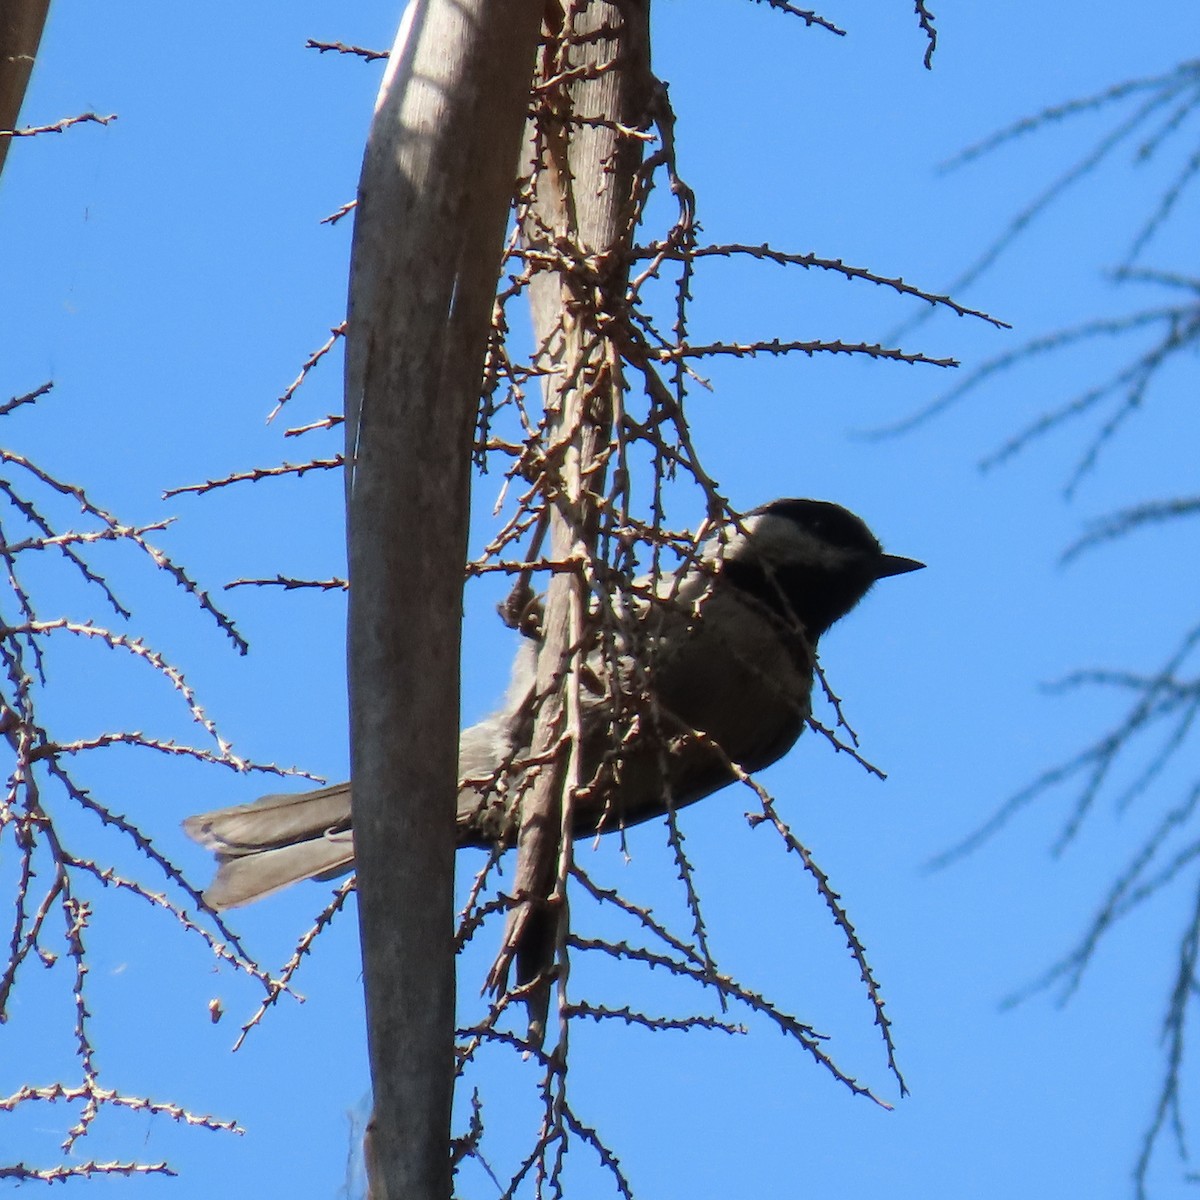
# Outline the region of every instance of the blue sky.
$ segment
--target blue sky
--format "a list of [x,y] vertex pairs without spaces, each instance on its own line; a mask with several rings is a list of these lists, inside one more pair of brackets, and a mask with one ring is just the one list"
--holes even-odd
[[[764,778],[841,893],[882,982],[911,1095],[889,1113],[850,1095],[769,1027],[739,1038],[579,1029],[570,1083],[582,1116],[605,1133],[640,1196],[1125,1197],[1161,1069],[1158,1032],[1189,888],[1160,895],[1109,935],[1080,993],[1064,1008],[1044,993],[1008,1012],[999,1003],[1069,950],[1156,808],[1103,806],[1064,856],[1049,853],[1072,796],[1045,798],[974,855],[939,873],[922,869],[1043,768],[1081,748],[1119,712],[1111,695],[1049,696],[1037,686],[1081,666],[1156,666],[1194,618],[1192,593],[1157,583],[1179,575],[1178,542],[1166,531],[1057,565],[1083,521],[1139,499],[1191,490],[1195,448],[1179,392],[1162,391],[1067,504],[1060,493],[1082,445],[1068,429],[992,473],[976,466],[1010,434],[1120,361],[1118,347],[1104,342],[1011,371],[911,435],[874,441],[858,435],[918,410],[952,384],[951,371],[838,358],[705,364],[714,392],[696,392],[692,420],[708,469],[744,508],[784,494],[833,498],[862,514],[890,550],[926,560],[930,570],[886,583],[822,643],[823,660],[886,783],[871,779],[810,737]],[[56,381],[38,410],[10,415],[4,439],[132,521],[180,518],[160,539],[209,588],[245,575],[340,573],[340,485],[330,474],[160,501],[163,489],[337,447],[297,445],[263,419],[342,312],[350,227],[317,224],[352,195],[380,66],[304,50],[305,38],[386,46],[399,12],[375,3],[336,13],[315,4],[91,7],[58,0],[21,122],[43,124],[90,108],[120,119],[15,144],[0,189],[6,340],[0,399]],[[948,174],[935,168],[967,144],[1046,105],[1170,68],[1195,38],[1191,4],[1158,2],[1132,21],[1125,6],[940,3],[934,71],[908,3],[824,10],[851,31],[844,39],[737,0],[657,0],[655,62],[677,110],[680,171],[696,191],[705,238],[815,252],[941,291],[1112,117],[1085,114]],[[140,1115],[102,1118],[84,1157],[172,1161],[180,1178],[91,1183],[94,1194],[336,1196],[345,1176],[350,1117],[367,1089],[353,918],[338,921],[296,981],[308,1002],[281,1005],[234,1056],[227,1051],[258,994],[161,918],[123,897],[95,896],[89,990],[104,1081],[242,1123],[243,1137],[187,1129]],[[223,596],[254,649],[244,661],[164,580],[116,555],[109,569],[137,606],[136,631],[178,663],[240,752],[340,779],[346,771],[341,599],[241,589]],[[806,877],[741,816],[747,803],[732,791],[689,811],[685,824],[719,961],[831,1036],[839,1061],[890,1100],[898,1100],[853,967]],[[977,365],[1037,334],[1136,302],[1104,279],[1180,154],[1131,167],[1129,149],[1047,213],[961,300],[1002,316],[1012,333],[945,313],[902,334],[904,347]],[[694,337],[879,340],[920,310],[867,285],[761,264],[704,264],[697,275]],[[96,793],[158,835],[167,853],[202,877],[208,866],[177,828],[184,815],[271,791],[261,780],[115,750],[78,768]],[[186,714],[172,695],[106,656],[62,653],[52,715],[73,736],[96,731],[100,709],[162,736],[189,737]],[[71,1071],[69,980],[62,965],[24,982],[2,1035],[0,1092]],[[660,829],[638,830],[626,865],[614,846],[580,850],[584,864],[666,914],[683,915]],[[482,589],[468,596],[464,719],[482,716],[504,685],[510,646]],[[237,916],[235,926],[265,964],[281,963],[328,893],[310,884]],[[498,1163],[535,1113],[529,1069],[500,1057],[480,1080]],[[48,1107],[0,1119],[0,1161],[52,1162],[68,1118]],[[578,982],[640,1009],[687,1012],[695,1001],[651,975],[580,970]],[[339,408],[340,359],[320,366],[280,420],[299,425]],[[1144,259],[1187,271],[1183,236],[1197,204],[1188,199]],[[576,1195],[610,1195],[610,1184],[579,1150]],[[1151,1175],[1160,1196],[1183,1192],[1169,1145]],[[489,477],[476,489],[480,537],[497,484]],[[463,1195],[495,1195],[483,1176],[469,1175]],[[66,590],[62,610],[84,617],[85,597]],[[462,966],[469,996],[484,955]],[[111,838],[106,848],[132,870],[137,862]],[[228,1015],[213,1026],[206,1005],[216,996]],[[74,821],[80,847],[97,832]]]

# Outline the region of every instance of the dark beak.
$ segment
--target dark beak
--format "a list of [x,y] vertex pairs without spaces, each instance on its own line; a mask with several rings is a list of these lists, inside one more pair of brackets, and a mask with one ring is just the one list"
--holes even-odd
[[910,558],[884,554],[880,558],[876,573],[876,579],[893,576],[910,572],[924,568],[926,564]]

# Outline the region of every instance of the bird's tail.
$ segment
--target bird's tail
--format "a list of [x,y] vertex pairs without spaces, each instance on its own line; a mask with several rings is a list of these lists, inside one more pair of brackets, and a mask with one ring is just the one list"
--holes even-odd
[[219,867],[214,881],[204,892],[205,899],[217,910],[245,905],[304,879],[336,876],[353,868],[354,850],[350,824],[350,788],[348,782],[300,794],[272,794],[251,803],[193,816],[183,822],[187,835],[215,853]]

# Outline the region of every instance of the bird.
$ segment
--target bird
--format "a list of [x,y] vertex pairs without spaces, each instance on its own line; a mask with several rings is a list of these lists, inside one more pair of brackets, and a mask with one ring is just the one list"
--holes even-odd
[[[611,599],[610,633],[587,647],[580,676],[580,748],[584,786],[572,799],[573,831],[576,837],[626,828],[702,800],[741,776],[772,765],[792,748],[809,720],[818,640],[852,610],[878,580],[922,569],[918,560],[889,554],[861,518],[835,502],[784,497],[719,526],[692,558],[654,581],[641,580]],[[354,854],[349,782],[299,793],[267,795],[259,800],[190,817],[183,822],[186,834],[216,855],[217,874],[203,897],[217,911],[248,904],[304,879],[330,879],[353,869]],[[520,825],[520,799],[535,722],[534,682],[539,642],[535,632],[520,639],[505,700],[494,713],[460,733],[457,846],[504,847],[514,844]]]

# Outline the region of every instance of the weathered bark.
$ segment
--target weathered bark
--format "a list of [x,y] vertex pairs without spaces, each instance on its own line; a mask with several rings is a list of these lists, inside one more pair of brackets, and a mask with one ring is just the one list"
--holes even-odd
[[454,971],[452,932],[461,601],[467,530],[471,442],[491,313],[543,5],[541,0],[413,0],[402,22],[370,131],[360,186],[351,271],[346,378],[347,490],[350,590],[348,641],[353,802],[368,1038],[375,1107],[365,1143],[371,1197],[392,1200],[448,1200],[451,1190],[449,1145],[453,1081]]

